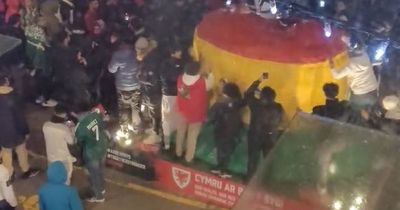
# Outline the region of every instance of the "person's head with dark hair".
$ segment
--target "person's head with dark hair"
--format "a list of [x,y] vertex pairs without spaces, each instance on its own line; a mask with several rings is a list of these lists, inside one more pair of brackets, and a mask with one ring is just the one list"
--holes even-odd
[[200,72],[200,63],[198,62],[193,61],[188,63],[184,66],[184,70],[185,74],[192,76],[198,75]]
[[10,16],[7,23],[10,26],[15,27],[19,27],[21,23],[20,20],[21,20],[21,16],[18,14],[14,14]]
[[88,9],[89,10],[93,11],[98,9],[100,5],[98,0],[89,0]]
[[270,104],[275,101],[276,95],[276,94],[275,90],[268,86],[263,87],[260,93],[260,99],[263,104]]
[[225,83],[222,90],[223,95],[225,95],[227,97],[234,99],[240,99],[242,98],[240,89],[237,84],[236,84],[232,82],[227,82],[229,83]]
[[133,49],[134,38],[130,34],[126,33],[121,33],[119,36],[119,48],[124,49]]
[[56,35],[54,39],[54,43],[57,45],[61,45],[67,47],[68,47],[71,39],[69,34],[64,30],[63,30],[56,34]]
[[97,21],[96,22],[93,29],[94,35],[98,36],[102,35],[105,31],[106,30],[106,26],[104,22],[99,20]]
[[363,39],[355,32],[348,32],[348,33],[342,36],[342,41],[347,45],[350,57],[356,57],[363,53],[365,49],[365,45]]
[[91,107],[93,107],[91,103],[86,101],[81,101],[83,102],[77,103],[75,104],[74,109],[73,111],[79,115],[84,114],[88,112],[90,112]]
[[66,108],[62,107],[64,106],[58,105],[57,105],[54,110],[53,117],[52,115],[51,122],[56,123],[64,123],[67,119],[67,112]]
[[325,94],[326,98],[331,99],[335,99],[337,96],[339,92],[339,86],[335,83],[326,83],[325,85],[324,83],[323,90]]
[[183,55],[183,50],[182,46],[178,44],[176,44],[172,45],[169,49],[169,53],[172,58],[181,59]]

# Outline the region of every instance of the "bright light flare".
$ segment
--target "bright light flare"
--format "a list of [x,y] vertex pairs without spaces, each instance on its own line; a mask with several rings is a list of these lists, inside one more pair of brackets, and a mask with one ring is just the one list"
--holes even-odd
[[329,171],[331,174],[335,174],[337,171],[337,167],[335,163],[331,163],[329,166]]
[[227,6],[231,6],[232,2],[232,0],[226,0],[225,5]]
[[146,109],[146,107],[143,103],[141,106],[141,110],[143,113]]
[[124,19],[125,21],[129,21],[130,19],[130,17],[128,13],[125,13],[124,15]]
[[353,205],[351,206],[350,206],[349,210],[359,210],[359,207]]
[[129,137],[129,133],[128,132],[124,132],[124,131],[120,129],[121,130],[119,130],[116,132],[116,136],[115,136],[117,140],[126,139]]
[[332,28],[330,23],[326,21],[324,23],[324,32],[325,36],[329,38],[330,36],[331,38],[332,32]]
[[381,43],[375,52],[375,57],[374,55],[375,60],[382,60],[386,52],[387,46],[388,48],[389,43],[387,41],[382,43]]
[[343,206],[343,203],[341,201],[337,200],[338,201],[334,201],[333,206],[334,210],[341,210]]
[[356,203],[354,204],[361,205],[362,204],[364,199],[363,198],[362,196],[357,196],[354,201]]
[[271,0],[270,3],[270,10],[271,14],[275,15],[275,13],[276,15],[278,11],[277,7],[276,2],[275,0]]
[[326,4],[325,0],[320,0],[319,2],[319,6],[322,8],[324,8]]
[[130,146],[132,144],[132,140],[130,139],[126,139],[124,143],[126,147],[127,146]]

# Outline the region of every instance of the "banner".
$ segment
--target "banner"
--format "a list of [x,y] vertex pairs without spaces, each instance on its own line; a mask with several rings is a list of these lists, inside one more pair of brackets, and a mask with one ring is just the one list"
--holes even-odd
[[154,163],[155,170],[157,175],[156,186],[177,193],[181,193],[186,196],[191,197],[197,200],[211,203],[218,206],[226,208],[231,208],[236,203],[244,188],[244,186],[227,179],[223,179],[219,177],[203,172],[202,172],[176,164],[163,160],[155,160]]
[[142,151],[129,149],[116,146],[110,148],[107,150],[106,163],[107,166],[112,167],[118,170],[129,174],[135,176],[142,178],[146,180],[154,180],[155,176],[155,172],[154,170],[153,163],[151,155],[147,153]]

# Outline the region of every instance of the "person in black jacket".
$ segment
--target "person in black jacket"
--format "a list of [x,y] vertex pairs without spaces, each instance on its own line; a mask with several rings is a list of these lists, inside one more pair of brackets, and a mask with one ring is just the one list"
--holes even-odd
[[320,105],[313,108],[313,114],[338,120],[342,118],[345,113],[346,106],[346,102],[344,101],[340,101],[336,98],[339,92],[339,87],[337,84],[333,83],[327,83],[323,86],[323,90],[326,97],[326,100],[325,105]]
[[161,105],[162,113],[162,123],[164,143],[164,149],[169,151],[170,145],[170,137],[172,133],[176,130],[177,126],[176,122],[178,117],[176,112],[175,105],[177,93],[177,82],[178,78],[183,72],[183,67],[185,62],[182,58],[182,48],[177,45],[170,48],[170,57],[163,63],[160,74],[161,79],[162,95],[162,107]]
[[221,81],[223,86],[222,90],[222,94],[219,98],[217,102],[211,107],[210,116],[210,120],[215,126],[214,132],[214,136],[217,149],[217,165],[215,169],[211,170],[212,173],[219,175],[223,178],[229,178],[232,176],[226,172],[227,168],[231,156],[237,144],[237,139],[239,138],[241,130],[243,126],[241,115],[241,109],[245,104],[242,98],[239,87],[234,83],[226,83],[223,81]]
[[29,137],[29,129],[26,121],[23,114],[21,107],[9,82],[8,77],[1,75],[0,76],[0,144],[2,152],[2,156],[3,164],[8,170],[13,179],[14,175],[13,160],[13,149],[17,153],[19,164],[23,173],[22,178],[27,178],[32,177],[38,174],[40,172],[37,170],[31,169],[28,160],[28,153],[26,147],[26,141]]
[[82,50],[73,49],[70,44],[70,36],[64,30],[55,36],[54,44],[48,51],[48,60],[54,72],[54,79],[55,83],[54,87],[57,89],[53,95],[71,111],[75,111],[79,109],[80,105],[90,103],[91,97],[89,90],[89,83],[90,81],[85,70],[88,64],[86,58],[82,56]]
[[1,28],[0,33],[16,38],[21,40],[21,43],[17,47],[3,55],[1,59],[0,58],[0,63],[4,64],[11,73],[14,86],[15,90],[19,96],[24,97],[23,89],[24,85],[23,84],[23,78],[25,73],[24,66],[26,59],[25,53],[26,39],[25,34],[21,27],[21,18],[19,14],[15,14],[10,17],[6,26]]
[[[161,91],[160,66],[161,60],[160,52],[156,44],[153,40],[149,40],[143,37],[140,37],[135,44],[135,46],[137,59],[140,63],[139,71],[138,76],[139,82],[141,86],[142,100],[142,106],[144,106],[144,112],[142,112],[144,119],[149,118],[151,121],[151,127],[154,133],[158,138],[162,134],[161,129],[161,100],[162,96]],[[159,143],[161,139],[157,138],[153,141],[149,140],[149,144]]]
[[13,14],[8,20],[7,26],[1,30],[0,34],[1,33],[8,35],[21,40],[21,43],[17,47],[3,55],[0,61],[0,63],[5,64],[7,68],[10,72],[12,76],[11,78],[15,92],[22,98],[24,98],[24,80],[25,72],[24,65],[26,61],[25,51],[26,41],[25,33],[21,27],[21,16],[17,14]]
[[20,65],[25,63],[25,52],[26,40],[25,33],[21,27],[21,17],[19,14],[15,14],[11,16],[10,17],[7,24],[7,25],[1,27],[0,29],[0,33],[3,34],[16,38],[21,40],[21,44],[9,52],[4,55],[2,55],[6,58],[1,60],[7,63],[5,64],[12,65]]
[[[264,73],[258,80],[254,81],[245,94],[245,99],[250,107],[251,117],[248,135],[248,153],[249,157],[248,162],[248,178],[251,178],[254,174],[256,172],[260,157],[262,151],[264,158],[272,148],[276,139],[278,131],[278,128],[282,120],[284,111],[280,103],[275,102],[276,92],[269,86],[264,87],[259,93],[258,87],[262,82],[268,78],[268,74]],[[257,91],[259,94],[255,95]]]

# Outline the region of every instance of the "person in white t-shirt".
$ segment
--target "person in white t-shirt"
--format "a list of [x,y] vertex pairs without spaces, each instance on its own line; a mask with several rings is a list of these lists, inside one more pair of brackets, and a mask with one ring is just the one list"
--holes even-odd
[[0,168],[0,210],[14,210],[17,205],[17,200],[14,191],[13,187],[10,181],[10,175],[6,167],[4,167],[1,163]]
[[[350,60],[347,66],[339,70],[335,69],[333,62],[331,60],[330,62],[332,74],[335,79],[347,78],[347,82],[351,90],[350,102],[353,107],[358,110],[365,109],[363,108],[374,106],[377,101],[377,92],[378,84],[373,68],[372,64],[368,55],[363,47],[359,43],[355,48],[349,51]],[[344,40],[344,42],[351,42],[347,36]]]
[[72,174],[73,168],[73,164],[76,160],[70,153],[68,146],[75,143],[74,139],[73,130],[73,123],[67,121],[67,114],[65,110],[60,107],[56,107],[53,115],[50,121],[45,122],[43,126],[43,131],[45,140],[47,157],[48,163],[59,161],[63,162],[67,171],[67,180],[66,184],[69,184]]

